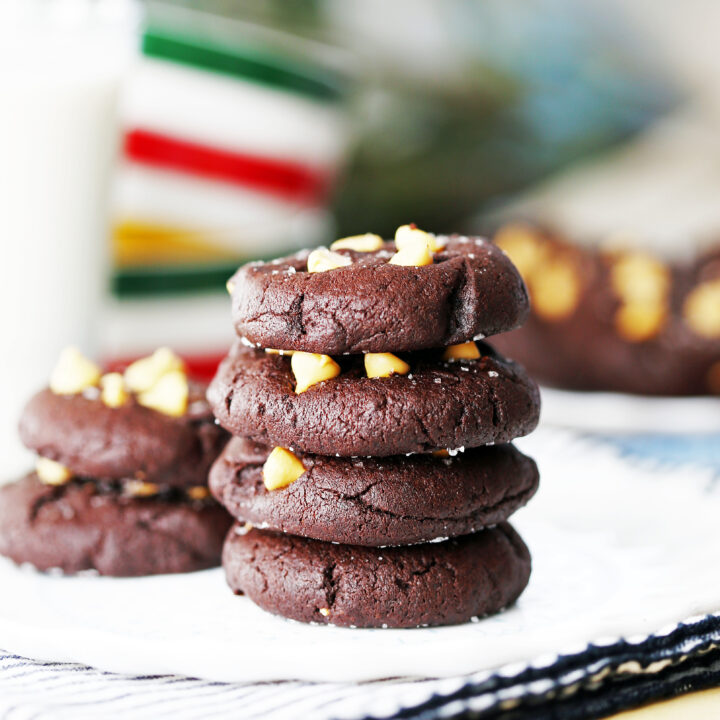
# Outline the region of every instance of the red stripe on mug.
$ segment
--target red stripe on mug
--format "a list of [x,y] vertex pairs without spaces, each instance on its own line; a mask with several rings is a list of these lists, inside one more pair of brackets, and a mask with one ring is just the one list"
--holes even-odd
[[125,156],[139,163],[235,184],[300,202],[313,203],[321,202],[327,195],[330,188],[331,174],[293,162],[218,149],[140,129],[136,129],[126,133],[124,141]]

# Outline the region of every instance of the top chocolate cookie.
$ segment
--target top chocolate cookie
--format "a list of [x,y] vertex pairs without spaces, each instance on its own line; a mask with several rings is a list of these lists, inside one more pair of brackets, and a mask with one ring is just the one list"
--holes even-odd
[[242,266],[228,283],[232,298],[233,321],[238,335],[261,347],[336,355],[365,352],[407,351],[441,347],[507,331],[521,325],[528,312],[528,296],[524,283],[512,263],[501,250],[482,238],[453,236],[432,236],[431,252],[423,262],[402,256],[408,251],[392,242],[382,242],[378,237],[375,250],[363,252],[352,249],[353,242],[332,245],[335,252],[322,254],[318,264],[316,252],[305,251],[267,263],[255,262]]

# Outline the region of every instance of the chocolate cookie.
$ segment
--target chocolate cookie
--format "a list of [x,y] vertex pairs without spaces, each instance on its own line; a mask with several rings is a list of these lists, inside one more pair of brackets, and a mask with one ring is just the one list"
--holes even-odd
[[689,260],[668,262],[646,252],[576,246],[552,233],[527,226],[508,226],[498,233],[497,240],[514,260],[524,275],[532,300],[532,313],[525,326],[496,339],[497,348],[524,363],[533,376],[545,384],[572,390],[609,391],[662,396],[720,394],[720,248]]
[[507,331],[521,325],[528,312],[527,292],[519,274],[506,256],[486,240],[453,235],[446,238],[446,247],[435,254],[433,264],[419,267],[388,264],[395,247],[393,243],[386,243],[383,249],[373,252],[337,251],[353,259],[351,265],[324,272],[307,273],[308,251],[267,263],[254,262],[241,267],[231,280],[233,320],[238,334],[261,347],[336,355],[365,352],[398,352],[445,346]]
[[531,563],[528,549],[509,524],[503,523],[494,528],[442,542],[383,549],[326,543],[267,531],[251,530],[243,535],[239,526],[229,533],[223,552],[223,564],[229,586],[237,593],[243,593],[264,610],[300,621],[362,627],[408,627],[455,624],[498,611],[513,603],[527,585]]
[[233,438],[213,467],[209,481],[212,494],[237,518],[256,526],[326,541],[371,546],[410,544],[467,534],[502,521],[527,502],[537,489],[538,474],[535,462],[509,445],[470,449],[453,457],[422,455],[355,459],[308,455],[298,455],[307,472],[285,489],[268,491],[263,482],[261,471],[270,449],[243,438]]
[[317,384],[299,394],[294,393],[295,382],[288,357],[269,354],[237,343],[220,367],[208,390],[208,399],[219,422],[233,434],[242,435],[266,445],[289,447],[305,452],[341,456],[384,456],[507,442],[534,429],[539,417],[539,394],[536,386],[521,367],[499,356],[488,345],[480,344],[481,357],[475,360],[444,362],[439,351],[403,356],[411,366],[410,374],[368,379],[360,356],[338,358],[343,370],[339,376]]
[[59,568],[67,573],[95,570],[104,575],[131,576],[194,571],[219,565],[223,541],[232,520],[213,500],[195,501],[180,497],[180,492],[149,498],[130,498],[92,482],[76,480],[61,486],[48,486],[39,481],[34,473],[0,488],[0,553],[19,563],[30,563],[40,570]]
[[136,478],[155,484],[176,487],[205,486],[209,468],[227,441],[227,433],[216,425],[204,395],[205,385],[191,384],[187,413],[178,419],[140,405],[132,395],[122,407],[114,408],[106,406],[99,398],[99,391],[93,388],[85,394],[59,395],[45,389],[31,398],[22,415],[20,423],[20,436],[25,445],[42,456],[61,463],[79,476],[108,479]]

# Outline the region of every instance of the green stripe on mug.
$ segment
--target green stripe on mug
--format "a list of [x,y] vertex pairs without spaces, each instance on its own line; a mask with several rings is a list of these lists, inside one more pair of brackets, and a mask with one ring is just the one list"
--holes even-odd
[[214,43],[209,39],[182,34],[172,34],[157,28],[151,27],[145,30],[142,40],[142,52],[147,56],[163,59],[277,88],[299,93],[316,99],[330,101],[339,100],[343,94],[342,85],[339,77],[319,67],[310,66],[304,63],[249,47],[229,47],[224,44]]

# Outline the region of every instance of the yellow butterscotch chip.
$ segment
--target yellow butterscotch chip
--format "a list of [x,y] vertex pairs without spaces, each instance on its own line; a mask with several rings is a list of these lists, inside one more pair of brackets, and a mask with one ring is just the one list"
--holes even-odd
[[341,371],[340,366],[328,355],[295,351],[292,355],[291,362],[291,368],[296,380],[295,392],[299,394],[305,391],[311,386],[339,375]]
[[466,359],[477,359],[481,357],[481,354],[475,342],[470,340],[469,342],[453,345],[447,347],[442,357],[443,360],[448,361]]
[[683,308],[683,312],[686,323],[696,334],[709,339],[720,338],[720,278],[714,280],[701,283],[694,288],[686,297]]
[[368,353],[364,355],[364,363],[367,376],[371,378],[387,377],[393,374],[406,375],[410,370],[410,366],[405,362],[396,356],[390,353]]
[[140,480],[136,480],[127,480],[124,484],[124,493],[133,497],[150,497],[159,493],[159,489],[158,485]]
[[[398,236],[396,233],[396,241],[397,252],[387,261],[391,264],[406,266],[425,266],[433,263],[433,257],[431,251],[431,236],[427,233],[414,229],[410,229],[405,234],[401,235],[402,239],[400,245],[398,242]],[[400,234],[401,227],[398,231]]]
[[629,342],[643,342],[651,339],[660,333],[665,323],[667,314],[666,307],[663,303],[652,303],[630,302],[621,306],[616,312],[614,320],[616,329],[619,335]]
[[129,396],[125,389],[123,376],[119,373],[114,372],[101,376],[100,383],[102,389],[101,394],[101,400],[107,407],[116,408],[120,407],[126,403]]
[[433,263],[433,258],[426,246],[422,248],[406,248],[395,253],[388,262],[392,264],[403,266],[413,266],[417,267],[429,265]]
[[324,608],[319,608],[318,612],[324,617],[329,617],[330,613],[330,612],[329,608],[322,607]]
[[193,500],[201,500],[205,499],[209,497],[210,493],[208,488],[204,486],[194,486],[187,489],[186,493],[189,498]]
[[286,449],[281,447],[275,447],[269,455],[263,466],[262,473],[263,481],[266,488],[271,491],[289,486],[305,473],[306,470],[302,463],[293,453]]
[[99,367],[80,353],[76,347],[67,347],[61,353],[57,363],[51,374],[49,385],[51,391],[56,394],[76,394],[96,385],[100,381],[101,371]]
[[531,274],[542,262],[546,255],[546,248],[539,238],[537,233],[531,226],[518,223],[513,223],[501,227],[494,236],[494,243],[503,250],[517,268],[522,277],[526,280]]
[[144,406],[170,416],[177,417],[181,416],[186,412],[189,392],[188,383],[185,373],[179,370],[164,373],[153,386],[137,396],[138,403]]
[[160,379],[164,374],[183,370],[184,366],[182,359],[175,354],[172,350],[166,347],[161,347],[151,355],[137,360],[127,367],[124,374],[125,384],[128,389],[136,393],[140,393],[150,390]]
[[36,473],[41,481],[45,484],[50,485],[62,485],[66,483],[73,477],[73,473],[66,467],[59,463],[44,457],[39,457],[36,462]]
[[425,242],[430,252],[437,252],[441,250],[445,247],[445,243],[434,234],[423,231],[412,225],[404,225],[399,227],[396,231],[394,240],[397,250],[401,250],[407,247],[413,247],[420,243]]
[[558,259],[544,263],[529,277],[529,283],[532,306],[539,316],[547,320],[554,321],[562,320],[572,314],[578,304],[581,290],[580,280],[575,268],[569,261]]
[[232,279],[229,279],[226,283],[226,289],[227,291],[231,296],[234,291],[235,287],[235,284]]
[[359,252],[371,252],[379,250],[383,244],[383,240],[379,235],[371,233],[366,233],[360,235],[350,236],[337,240],[330,245],[330,250],[348,249]]
[[307,269],[309,273],[319,272],[323,272],[351,265],[353,261],[348,256],[333,252],[325,248],[317,248],[310,253],[307,260]]
[[645,253],[636,252],[624,255],[612,265],[610,277],[612,287],[619,297],[626,302],[647,303],[655,303],[664,302],[670,288],[670,277],[668,269],[658,260],[652,256]]

